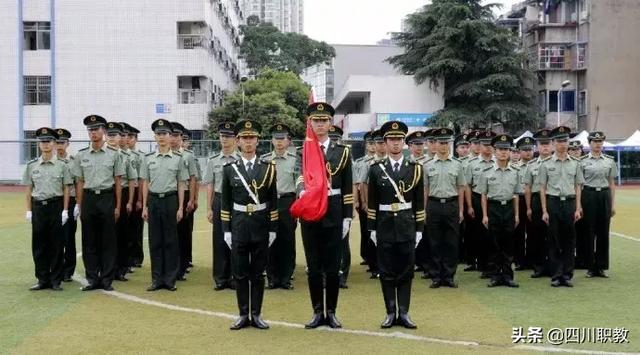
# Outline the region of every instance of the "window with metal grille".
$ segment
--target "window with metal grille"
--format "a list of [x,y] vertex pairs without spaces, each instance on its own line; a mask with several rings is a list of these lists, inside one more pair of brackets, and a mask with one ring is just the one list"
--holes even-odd
[[51,76],[24,76],[24,105],[47,105],[51,104]]
[[50,22],[23,22],[24,50],[50,50]]
[[25,163],[39,156],[38,145],[36,134],[36,130],[27,130],[23,132],[24,142],[22,147],[23,155],[22,153],[23,163]]
[[566,47],[563,45],[544,45],[539,47],[539,69],[565,69],[565,51]]

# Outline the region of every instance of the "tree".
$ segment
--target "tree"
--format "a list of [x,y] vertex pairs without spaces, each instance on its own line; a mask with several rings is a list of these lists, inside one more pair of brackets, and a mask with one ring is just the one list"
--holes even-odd
[[283,33],[270,23],[261,23],[253,16],[247,20],[248,25],[244,25],[240,27],[243,39],[240,49],[240,57],[245,60],[252,76],[264,68],[269,68],[282,71],[291,71],[299,75],[306,68],[332,59],[335,55],[335,49],[324,42],[316,41],[303,34],[293,33]]
[[265,69],[258,74],[255,80],[250,80],[244,83],[244,113],[242,102],[243,101],[241,88],[226,96],[224,103],[221,107],[216,108],[209,113],[209,133],[210,137],[216,137],[218,123],[228,121],[234,122],[246,118],[258,121],[262,126],[264,136],[271,126],[277,123],[284,123],[291,128],[295,136],[304,137],[305,119],[304,114],[308,101],[309,87],[295,74],[291,72],[282,72],[269,69]]
[[517,39],[510,31],[495,25],[492,8],[500,5],[492,4],[482,6],[479,0],[433,0],[432,4],[426,6],[407,17],[407,31],[393,34],[393,38],[405,49],[404,53],[387,59],[405,74],[412,75],[419,84],[429,80],[430,87],[439,90],[439,79],[444,79],[444,108],[436,113],[434,119],[437,124],[445,125],[451,123],[456,127],[486,127],[500,122],[507,131],[519,130],[526,126],[537,126],[540,122],[540,115],[535,108],[534,93],[527,85],[533,76],[532,72],[524,65],[526,58],[518,49]]

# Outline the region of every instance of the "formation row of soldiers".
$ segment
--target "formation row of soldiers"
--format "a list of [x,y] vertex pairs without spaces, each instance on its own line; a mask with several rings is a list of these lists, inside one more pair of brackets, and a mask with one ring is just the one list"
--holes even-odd
[[[509,162],[514,139],[507,135],[480,130],[454,137],[448,127],[409,134],[404,122],[391,121],[365,137],[368,155],[353,162],[349,147],[329,138],[339,130],[331,125],[334,109],[324,102],[310,105],[306,111],[325,158],[328,184],[326,213],[320,221],[300,221],[313,315],[306,327],[342,327],[336,315],[340,287],[345,287],[350,261],[348,237],[355,207],[361,221],[361,255],[375,278],[380,279],[387,314],[381,326],[417,327],[408,315],[414,268],[422,269],[432,288],[457,286],[454,276],[461,256],[470,266],[466,270],[480,270],[490,281],[488,286],[518,286],[513,277],[514,246],[524,245],[519,267],[529,263],[535,268],[532,277],[552,276],[552,286],[572,286],[576,239],[575,222],[583,218],[588,241],[584,248],[590,277],[604,276],[608,265],[608,224],[613,212],[613,179],[616,173],[615,162],[602,153],[603,132],[590,134],[591,153],[579,159],[568,155],[569,128],[543,130],[517,143],[524,156],[520,162]],[[142,261],[132,252],[139,236],[116,237],[123,210],[131,221],[134,211],[140,210],[140,217],[148,221],[152,274],[151,292],[161,288],[176,291],[175,281],[183,278],[190,265],[192,217],[197,206],[198,166],[191,152],[179,147],[180,138],[186,131],[181,125],[160,119],[153,123],[158,150],[144,155],[102,144],[104,131],[113,132],[118,125],[95,115],[85,118],[92,144],[78,153],[68,168],[46,148],[59,138],[54,130],[43,128],[37,132],[43,156],[27,164],[24,182],[29,187],[27,210],[33,212],[34,258],[39,282],[33,289],[60,288],[57,265],[61,257],[35,251],[50,242],[69,221],[68,210],[83,221],[83,255],[88,283],[84,290],[100,288],[111,291],[113,278],[123,280],[129,267]],[[275,151],[256,158],[256,148],[261,129],[257,122],[247,120],[219,125],[221,152],[209,158],[202,181],[207,184],[207,217],[213,225],[213,269],[214,289],[235,288],[240,315],[230,329],[240,329],[250,325],[263,329],[270,327],[261,317],[265,283],[263,273],[267,271],[268,287],[290,289],[295,261],[295,220],[288,211],[295,200],[305,193],[301,158],[288,150],[291,136],[287,126],[277,123],[270,130]],[[70,185],[76,179],[77,209],[69,206]],[[124,123],[118,132],[135,138],[136,130]],[[406,142],[412,155],[406,159],[402,152]],[[128,194],[122,194],[122,180],[128,180]],[[135,139],[129,139],[129,148],[135,148]],[[540,155],[533,160],[534,144]],[[428,155],[423,154],[426,140]]]

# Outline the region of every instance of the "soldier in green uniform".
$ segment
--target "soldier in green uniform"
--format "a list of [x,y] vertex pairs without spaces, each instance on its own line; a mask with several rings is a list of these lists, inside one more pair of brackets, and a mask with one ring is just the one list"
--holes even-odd
[[424,164],[424,178],[426,201],[426,212],[427,238],[429,239],[431,255],[428,272],[432,279],[431,288],[438,288],[442,286],[457,288],[457,284],[454,280],[458,261],[458,236],[460,225],[463,220],[464,193],[466,184],[462,163],[451,155],[449,144],[453,137],[453,131],[447,128],[433,129],[432,136],[437,142],[436,156]]
[[519,193],[519,219],[520,223],[517,225],[513,234],[514,241],[513,246],[513,254],[515,265],[515,271],[521,271],[532,267],[527,255],[527,240],[526,240],[528,220],[526,214],[527,209],[524,194],[524,175],[526,170],[526,166],[533,156],[533,150],[534,140],[530,137],[522,137],[515,145],[519,153],[519,159],[515,162],[510,163],[519,169],[519,179],[522,187]]
[[152,123],[151,128],[155,135],[158,150],[146,154],[141,165],[140,176],[142,182],[143,200],[142,218],[148,222],[149,232],[149,246],[151,263],[152,281],[146,291],[154,291],[164,288],[170,291],[178,290],[175,285],[179,271],[179,254],[177,226],[184,216],[184,194],[186,182],[189,178],[187,164],[180,152],[171,150],[171,143],[172,123],[164,119],[158,119]]
[[539,168],[543,161],[550,157],[552,153],[552,149],[549,129],[543,129],[536,132],[533,137],[536,143],[539,156],[531,161],[526,165],[523,180],[525,195],[526,212],[528,224],[527,231],[526,251],[528,260],[533,270],[532,278],[539,278],[549,273],[548,260],[548,226],[542,220],[542,210],[540,194]]
[[294,289],[291,280],[295,267],[296,252],[295,247],[295,239],[296,221],[291,215],[289,210],[296,197],[296,181],[299,175],[298,155],[288,151],[291,141],[291,132],[289,127],[283,124],[276,124],[271,127],[269,131],[272,137],[273,151],[261,156],[261,160],[275,163],[277,175],[277,194],[278,198],[277,205],[279,219],[277,230],[277,238],[269,250],[267,271],[268,285],[269,289],[281,288],[287,290]]
[[[587,258],[589,247],[586,226],[584,218],[583,218],[575,222],[576,238],[575,268],[576,269],[587,269]],[[582,144],[578,139],[574,139],[577,134],[571,132],[568,147],[568,154],[575,159],[581,160],[583,156]],[[584,187],[583,189],[583,199],[584,197]]]
[[454,145],[457,159],[464,163],[471,158],[470,144],[469,139],[469,135],[466,133],[460,134],[454,139]]
[[[377,161],[386,158],[387,152],[387,147],[380,130],[374,130],[371,134],[375,149],[375,153],[372,159],[369,159],[367,163],[362,165],[359,169],[359,174],[360,178],[358,180],[362,181],[361,186],[361,190],[360,192],[364,198],[363,206],[366,206],[366,199],[368,195],[368,175],[370,167]],[[367,272],[371,273],[370,279],[374,279],[378,278],[379,274],[377,259],[377,252],[375,244],[368,238],[366,242],[366,252],[368,264]]]
[[605,271],[609,268],[609,240],[610,220],[615,214],[614,204],[615,200],[615,179],[617,175],[617,165],[613,158],[603,153],[603,146],[606,136],[602,131],[590,132],[588,138],[591,152],[581,159],[581,168],[585,181],[582,196],[582,205],[584,209],[584,220],[589,249],[587,251],[587,277],[608,277]]
[[[469,265],[463,270],[468,271],[476,270],[475,263],[470,252],[470,240],[472,240],[472,236],[470,235],[472,231],[470,227],[472,221],[467,212],[467,192],[465,187],[464,221],[461,225],[459,236],[459,261]],[[455,156],[462,164],[464,170],[470,158],[470,148],[469,137],[467,133],[459,134],[454,138],[453,146],[455,150]]]
[[213,224],[212,238],[213,254],[213,258],[212,262],[213,266],[212,276],[214,283],[214,290],[217,291],[235,287],[232,281],[231,268],[230,250],[224,240],[222,229],[221,206],[223,166],[241,158],[236,149],[236,143],[234,131],[234,123],[227,122],[223,122],[218,125],[219,140],[221,147],[221,151],[212,155],[208,160],[205,170],[203,181],[207,186],[207,217],[209,222]]
[[468,160],[465,166],[465,178],[468,185],[467,192],[467,214],[474,219],[470,226],[473,236],[470,241],[470,250],[472,250],[472,257],[471,259],[477,270],[482,272],[481,278],[489,278],[491,273],[491,268],[488,262],[488,250],[490,241],[486,229],[482,223],[481,194],[477,186],[481,179],[485,169],[494,165],[495,161],[493,157],[493,148],[491,144],[492,139],[496,136],[496,133],[491,131],[477,131],[475,139],[476,139],[480,148],[480,154],[477,156]]
[[[133,210],[129,216],[129,225],[131,238],[129,241],[129,255],[130,259],[129,264],[130,267],[140,267],[144,259],[143,240],[143,234],[144,222],[142,219],[142,192],[140,180],[138,177],[135,192]],[[128,148],[132,158],[131,163],[135,169],[139,178],[141,164],[145,154],[146,153],[136,148],[138,135],[140,132],[137,128],[125,123],[125,125],[128,129],[126,140]]]
[[512,137],[501,133],[492,139],[492,145],[495,150],[496,162],[494,166],[486,168],[478,185],[478,189],[482,195],[482,224],[487,228],[490,241],[490,263],[496,268],[487,287],[493,287],[502,285],[510,287],[516,287],[520,286],[513,280],[514,276],[512,267],[513,259],[513,248],[514,244],[513,235],[514,229],[519,223],[519,196],[521,188],[519,169],[515,164],[510,163],[510,149],[513,143]]
[[[425,153],[425,142],[427,138],[425,132],[419,131],[415,131],[406,137],[405,141],[409,148],[410,153],[409,160],[417,163],[423,166],[430,158]],[[423,278],[428,277],[427,273],[429,256],[429,244],[427,238],[422,238],[415,251],[415,259],[416,271],[423,271]],[[425,223],[422,224],[423,230],[423,236],[426,236]]]
[[[347,234],[342,240],[342,244],[341,248],[342,252],[340,266],[339,274],[340,280],[340,288],[348,288],[347,282],[350,270],[351,261],[351,257],[350,242],[349,244],[350,236],[348,232]],[[339,126],[333,125],[329,128],[329,132],[328,134],[331,141],[338,144],[342,144],[343,130]],[[353,167],[352,169],[352,176],[353,174]]]
[[509,161],[512,165],[517,166],[520,164],[521,156],[521,152],[519,148],[515,145],[514,145],[510,148]]
[[197,197],[198,171],[195,156],[192,151],[182,149],[182,137],[186,130],[183,125],[177,122],[171,122],[172,129],[171,138],[171,149],[175,152],[179,152],[188,170],[189,179],[185,187],[185,192],[183,209],[184,213],[182,220],[177,225],[178,240],[179,260],[178,280],[185,281],[190,257],[192,241],[193,213],[195,209],[195,201]]
[[187,151],[194,155],[194,159],[197,176],[197,183],[195,185],[195,191],[193,193],[195,197],[193,201],[193,210],[189,219],[188,232],[190,237],[187,242],[185,254],[187,267],[186,272],[187,274],[193,266],[193,237],[194,217],[198,207],[200,184],[203,178],[202,171],[199,159],[195,158],[195,154],[191,148],[192,132],[185,128],[182,137],[182,151]]
[[126,172],[122,156],[117,150],[110,147],[103,141],[107,122],[103,117],[96,115],[91,115],[84,118],[83,122],[87,128],[90,141],[90,146],[80,150],[76,156],[72,172],[76,179],[76,197],[80,212],[82,231],[82,255],[88,284],[82,287],[83,292],[102,288],[107,291],[113,291],[112,282],[116,275],[116,264],[117,246],[115,225],[121,213],[122,189],[121,181]]
[[265,285],[263,276],[268,260],[268,249],[275,241],[279,217],[277,201],[276,172],[276,163],[256,158],[256,149],[261,128],[258,123],[250,120],[242,120],[235,125],[235,132],[241,152],[241,158],[224,166],[223,173],[221,206],[222,224],[225,241],[231,249],[233,274],[236,284],[236,294],[239,311],[239,316],[229,329],[238,330],[251,325],[259,329],[268,329],[269,325],[262,319],[262,305]]
[[[76,207],[75,189],[72,186],[69,190],[69,197],[68,210],[73,212],[73,216],[62,226],[63,234],[62,254],[63,256],[63,282],[72,282],[72,276],[75,271],[77,257],[76,252],[76,245],[75,236],[77,228],[77,219],[79,212]],[[57,159],[63,161],[67,166],[70,172],[75,158],[70,154],[67,151],[71,134],[68,130],[61,128],[56,128],[55,130],[58,136],[56,140],[56,153]]]
[[137,170],[133,167],[131,154],[122,148],[123,136],[126,136],[123,125],[117,122],[107,122],[107,146],[117,151],[121,156],[122,161],[125,168],[125,175],[121,177],[122,193],[120,208],[121,213],[119,217],[116,221],[116,261],[115,280],[122,281],[128,281],[126,274],[129,269],[129,242],[130,238],[129,229],[129,217],[133,209],[133,203],[135,195],[135,188],[138,178]]
[[382,126],[381,130],[388,148],[388,158],[379,161],[371,167],[369,174],[368,205],[368,227],[370,231],[370,238],[377,246],[380,279],[387,315],[381,325],[382,328],[389,328],[396,324],[411,329],[418,328],[408,315],[409,310],[415,259],[414,249],[422,237],[423,226],[425,219],[422,168],[420,163],[405,160],[402,153],[405,136],[408,130],[406,124],[398,121],[389,121]]
[[468,138],[470,145],[470,159],[478,156],[481,154],[482,146],[479,140],[479,135],[483,132],[480,130],[474,130],[468,133]]
[[368,243],[370,243],[369,238],[369,232],[367,226],[367,213],[366,197],[364,193],[364,186],[368,177],[362,173],[363,171],[368,170],[369,163],[375,158],[375,145],[371,131],[365,133],[363,138],[365,143],[365,155],[355,160],[353,167],[353,181],[354,187],[353,191],[354,195],[354,206],[358,214],[360,230],[360,255],[362,259],[361,265],[369,265]]
[[582,217],[581,197],[584,180],[582,170],[580,166],[580,161],[568,155],[568,141],[570,129],[561,125],[550,132],[554,143],[555,153],[544,161],[539,169],[540,193],[542,209],[542,220],[549,225],[549,255],[552,278],[551,286],[556,287],[562,286],[573,287],[571,280],[574,272],[575,240],[576,236],[574,223]]
[[52,128],[42,127],[35,132],[39,141],[38,145],[41,152],[41,156],[27,163],[21,183],[26,186],[26,219],[32,224],[32,252],[35,268],[35,275],[38,281],[30,290],[35,291],[50,288],[56,291],[62,291],[61,282],[63,278],[63,245],[65,237],[63,233],[63,227],[68,220],[69,185],[74,184],[66,162],[58,160],[54,154],[54,143],[58,136]]

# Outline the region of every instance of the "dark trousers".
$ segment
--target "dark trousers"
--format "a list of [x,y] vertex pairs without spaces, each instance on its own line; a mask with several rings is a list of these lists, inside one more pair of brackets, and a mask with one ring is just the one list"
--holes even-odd
[[359,209],[357,210],[358,214],[360,234],[361,238],[360,239],[360,255],[364,263],[369,264],[367,251],[369,238],[369,234],[366,223],[367,217],[366,210]]
[[547,208],[549,216],[549,257],[552,280],[570,280],[573,276],[574,269],[575,245],[576,238],[574,221],[575,205],[575,199],[568,199],[563,201],[556,197],[547,195]]
[[429,274],[430,266],[432,257],[430,249],[430,242],[427,225],[425,224],[423,232],[423,238],[418,244],[415,250],[415,263],[425,274]]
[[518,226],[514,228],[513,237],[513,255],[514,261],[517,266],[524,267],[529,267],[529,263],[527,258],[526,249],[526,225],[525,221],[527,220],[526,211],[526,202],[523,195],[519,195],[519,218],[520,222]]
[[77,228],[77,221],[73,217],[73,212],[76,205],[76,201],[75,197],[70,197],[68,206],[69,220],[62,226],[63,240],[63,278],[69,278],[74,274],[77,260],[76,249],[76,243],[75,236]]
[[231,281],[231,255],[230,250],[224,240],[224,235],[222,227],[221,214],[221,193],[215,193],[214,199],[212,204],[213,216],[212,249],[213,247],[213,279],[216,285],[224,285]]
[[431,254],[431,258],[428,269],[433,281],[453,280],[456,272],[458,257],[458,245],[459,221],[458,204],[457,200],[442,203],[438,201],[430,199],[428,203],[427,220],[427,233],[429,241]]
[[542,209],[539,193],[532,193],[531,198],[532,217],[530,222],[527,218],[528,223],[526,244],[528,259],[535,272],[540,273],[549,273],[548,258],[549,243],[548,232],[548,225],[542,221]]
[[409,310],[412,280],[414,275],[415,259],[415,241],[393,242],[381,240],[378,244],[377,248],[380,274],[380,279],[385,306],[387,314],[396,314],[396,309],[402,314],[407,314]]
[[488,250],[491,242],[488,236],[488,231],[482,223],[482,216],[481,195],[474,192],[472,195],[472,208],[473,206],[475,216],[472,220],[471,226],[472,232],[471,239],[469,244],[471,249],[470,253],[471,257],[475,262],[479,270],[483,271],[487,271],[488,267],[488,257],[489,253]]
[[40,284],[47,285],[54,285],[61,283],[63,276],[63,260],[62,256],[63,234],[61,222],[61,215],[63,208],[63,201],[61,197],[57,197],[41,202],[32,199],[32,253],[35,269],[35,276]]
[[177,228],[176,214],[178,207],[178,196],[174,193],[163,197],[155,196],[150,193],[148,201],[149,224],[149,247],[151,263],[152,281],[155,284],[170,287],[174,286],[178,275],[179,259]]
[[339,291],[339,271],[342,252],[342,226],[327,227],[323,227],[321,223],[302,223],[301,227],[303,243],[308,270],[308,282],[312,306],[315,313],[323,313],[325,309],[325,292],[323,289],[323,274],[326,278],[326,312],[335,312],[337,306]]
[[116,276],[124,276],[127,272],[129,265],[130,256],[129,255],[131,234],[129,228],[129,215],[127,214],[126,207],[129,196],[128,187],[123,187],[122,191],[120,207],[120,215],[116,223],[116,240],[117,246],[116,250],[117,254],[116,261]]
[[[250,310],[252,315],[260,315],[261,313],[264,291],[264,278],[263,274],[267,265],[268,253],[268,232],[264,230],[262,238],[249,238],[237,236],[236,233],[232,232],[232,244],[231,255],[233,275],[236,285],[236,292],[239,314],[242,316],[248,315]],[[250,234],[258,233],[255,231]]]
[[191,260],[193,221],[194,216],[193,212],[187,213],[187,206],[190,196],[190,192],[186,190],[184,199],[183,208],[184,217],[177,225],[178,242],[179,252],[179,269],[178,276],[184,276]]
[[278,285],[288,285],[295,269],[295,260],[296,256],[295,241],[296,220],[290,215],[289,208],[295,199],[295,195],[289,196],[281,196],[278,200],[278,211],[279,219],[276,239],[269,249],[268,256],[267,276],[270,284]]
[[116,248],[117,244],[116,240],[114,212],[115,208],[115,197],[113,191],[102,191],[99,195],[89,190],[84,190],[83,200],[81,205],[82,253],[87,282],[92,285],[101,285],[105,287],[110,286],[115,276],[116,258]]
[[348,234],[341,240],[342,245],[341,248],[341,257],[339,273],[340,281],[341,284],[346,284],[347,282],[350,271],[351,262],[350,237],[350,233],[346,233]]
[[137,210],[136,206],[139,197],[137,188],[136,188],[132,211],[129,217],[129,227],[131,235],[129,242],[129,246],[130,266],[142,264],[144,257],[143,236],[144,222],[142,218],[142,210]]
[[509,201],[506,205],[502,205],[500,202],[488,201],[489,233],[489,237],[491,241],[490,265],[492,266],[492,280],[499,281],[506,281],[513,280],[514,275],[512,265],[514,258],[514,219],[513,202]]
[[586,228],[587,244],[586,266],[590,271],[595,272],[609,269],[609,235],[611,215],[611,207],[610,190],[599,191],[595,191],[585,188],[582,193],[582,203],[584,214],[583,222]]
[[[583,218],[575,223],[576,237],[575,267],[577,269],[588,269],[588,260],[590,251],[593,247],[590,248],[589,239],[588,227]],[[593,244],[593,241],[590,242]]]

